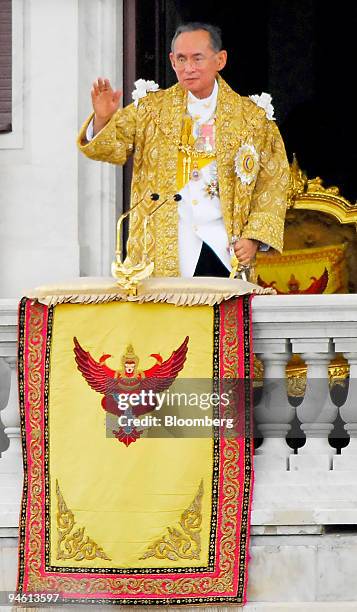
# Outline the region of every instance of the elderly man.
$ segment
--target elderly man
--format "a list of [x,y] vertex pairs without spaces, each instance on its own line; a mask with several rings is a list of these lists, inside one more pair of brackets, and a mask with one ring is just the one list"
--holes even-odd
[[[218,74],[226,65],[227,53],[222,47],[219,28],[205,23],[189,23],[179,27],[173,38],[170,59],[179,83],[163,91],[152,82],[138,81],[138,89],[133,95],[135,102],[123,109],[119,109],[121,91],[113,90],[108,79],[98,78],[91,91],[94,112],[84,125],[77,140],[81,151],[92,159],[123,165],[133,153],[134,163],[131,196],[131,206],[142,200],[131,216],[127,255],[133,263],[140,261],[143,247],[143,219],[156,204],[150,200],[150,194],[157,192],[162,199],[170,198],[153,216],[148,235],[149,253],[154,262],[156,276],[191,276],[195,275],[228,276],[231,269],[231,254],[233,249],[241,265],[250,265],[260,245],[267,245],[282,251],[289,169],[282,139],[270,113],[263,110],[259,96],[257,103],[234,92]],[[178,191],[183,198],[174,202],[172,196]]]

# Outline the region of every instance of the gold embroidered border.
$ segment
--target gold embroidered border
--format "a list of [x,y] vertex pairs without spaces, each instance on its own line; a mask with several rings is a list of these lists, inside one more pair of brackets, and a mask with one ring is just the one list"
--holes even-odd
[[[224,554],[223,562],[226,566],[229,573],[233,576],[234,564],[234,555],[230,547],[232,541],[236,541],[237,535],[237,520],[231,519],[238,516],[240,503],[242,503],[242,510],[239,541],[238,600],[243,600],[248,560],[249,513],[251,501],[252,485],[252,455],[253,451],[252,440],[252,415],[251,376],[250,368],[251,358],[250,302],[251,296],[244,296],[241,303],[236,299],[223,303],[221,307],[221,336],[222,348],[221,379],[229,378],[238,379],[239,375],[239,342],[243,343],[244,375],[244,386],[239,386],[240,392],[244,391],[244,397],[239,397],[238,401],[244,402],[244,427],[240,429],[244,439],[239,441],[233,438],[225,438],[223,448],[223,488],[222,529],[226,546],[222,543]],[[239,460],[242,453],[244,457],[244,485],[241,493],[239,481],[240,473]],[[234,416],[226,410],[224,416],[230,417]],[[242,304],[242,312],[239,311]]]
[[21,438],[23,457],[24,469],[23,490],[22,501],[20,510],[19,525],[19,562],[18,585],[18,591],[22,589],[24,577],[24,563],[25,549],[26,527],[27,506],[28,494],[28,463],[26,441],[25,433],[26,431],[25,408],[25,335],[26,307],[27,299],[23,298],[19,305],[19,332],[18,355],[18,371],[19,393],[20,424],[21,430]]
[[[43,330],[46,320],[47,308],[39,303],[32,303],[29,309],[28,322],[26,322],[26,308],[29,302],[24,299],[21,304],[20,331],[21,344],[26,340],[26,346],[28,353],[21,353],[22,361],[20,365],[20,376],[23,392],[20,396],[21,424],[24,447],[27,426],[26,419],[26,411],[28,418],[28,425],[31,435],[28,452],[31,463],[31,473],[28,472],[27,454],[25,450],[25,486],[24,491],[28,492],[31,501],[29,510],[26,506],[24,497],[21,512],[21,538],[20,555],[24,555],[24,546],[28,543],[27,554],[28,572],[30,576],[39,577],[41,562],[41,536],[43,521],[41,499],[43,494],[42,481],[42,466],[41,423],[41,409],[43,382],[44,345],[45,341]],[[20,565],[19,578],[19,589],[22,587],[24,567],[22,561]],[[26,536],[26,514],[28,510],[28,520],[27,531],[30,535],[27,543]],[[45,377],[48,376],[48,362],[46,359],[45,368]],[[27,390],[23,387],[27,380]],[[32,588],[30,580],[29,591]]]

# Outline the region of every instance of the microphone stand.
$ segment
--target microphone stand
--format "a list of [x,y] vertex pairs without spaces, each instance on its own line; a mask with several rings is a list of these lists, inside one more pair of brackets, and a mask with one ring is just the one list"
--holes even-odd
[[[142,198],[127,211],[120,216],[117,223],[116,240],[116,249],[115,253],[116,257],[116,261],[122,263],[122,259],[121,236],[121,232],[123,221],[146,199]],[[153,201],[157,201],[160,196],[156,193],[152,193],[149,198]]]
[[183,197],[179,194],[177,193],[172,196],[168,198],[167,198],[157,206],[149,213],[145,216],[144,221],[144,255],[147,255],[148,248],[147,247],[147,241],[148,227],[151,220],[151,218],[156,212],[158,210],[169,200],[172,199],[177,202],[181,200],[182,198]]
[[[112,262],[111,271],[113,277],[117,279],[117,284],[122,288],[128,290],[131,295],[137,295],[137,286],[138,282],[150,277],[154,269],[154,262],[149,260],[148,253],[148,246],[147,242],[148,226],[152,215],[168,201],[172,199],[177,202],[183,198],[180,194],[175,194],[167,198],[146,215],[144,219],[144,246],[142,260],[138,263],[133,265],[128,256],[123,263],[122,259],[121,234],[123,220],[130,215],[146,198],[143,198],[133,205],[129,210],[122,214],[118,220],[117,225],[115,260]],[[156,201],[160,198],[159,194],[153,193],[149,196],[152,201]]]

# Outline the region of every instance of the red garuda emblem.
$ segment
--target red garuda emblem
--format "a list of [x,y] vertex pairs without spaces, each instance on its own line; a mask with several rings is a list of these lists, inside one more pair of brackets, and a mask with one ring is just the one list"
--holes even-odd
[[127,446],[138,439],[141,435],[143,430],[137,428],[130,422],[133,418],[155,410],[157,404],[155,394],[167,390],[173,383],[179,373],[183,368],[186,359],[189,337],[186,338],[178,349],[173,351],[170,357],[165,362],[160,354],[150,354],[157,361],[151,368],[144,370],[138,370],[139,359],[130,344],[121,359],[122,368],[118,370],[113,370],[105,364],[112,355],[104,354],[97,362],[89,352],[84,350],[74,336],[74,352],[78,369],[92,389],[104,395],[101,402],[103,409],[107,412],[119,417],[125,414],[127,424],[117,430],[113,430],[115,437]]
[[325,267],[323,274],[318,278],[314,277],[310,277],[311,283],[306,289],[300,289],[300,281],[292,273],[287,284],[289,290],[286,292],[279,290],[276,286],[276,281],[274,281],[267,283],[258,275],[257,281],[259,285],[265,288],[271,287],[274,288],[278,295],[289,294],[320,294],[324,292],[327,286],[329,278],[328,272]]

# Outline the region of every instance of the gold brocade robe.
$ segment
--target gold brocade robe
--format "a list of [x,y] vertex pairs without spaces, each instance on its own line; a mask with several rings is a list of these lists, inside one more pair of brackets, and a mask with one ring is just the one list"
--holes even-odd
[[[233,91],[222,78],[218,77],[219,88],[216,113],[216,154],[220,199],[223,217],[229,240],[233,235],[260,240],[281,252],[283,245],[283,235],[289,175],[289,167],[282,139],[275,122],[267,119],[265,111],[248,98],[242,97]],[[177,179],[178,160],[183,118],[186,112],[187,93],[177,84],[170,88],[151,93],[140,99],[137,108],[132,104],[117,111],[105,127],[87,144],[85,137],[86,129],[93,115],[88,118],[79,133],[78,146],[85,155],[93,159],[123,165],[130,155],[134,154],[134,162],[131,195],[131,206],[145,197],[145,201],[131,214],[128,247],[128,254],[133,263],[140,262],[143,248],[143,217],[156,205],[149,199],[150,193],[160,193],[161,200],[178,192]],[[149,253],[155,264],[155,276],[180,276],[178,252],[178,216],[177,203],[170,201],[155,213],[150,224],[148,237]],[[259,156],[259,167],[257,175],[249,184],[240,179],[235,168],[235,158],[240,147],[247,144],[253,145]]]

